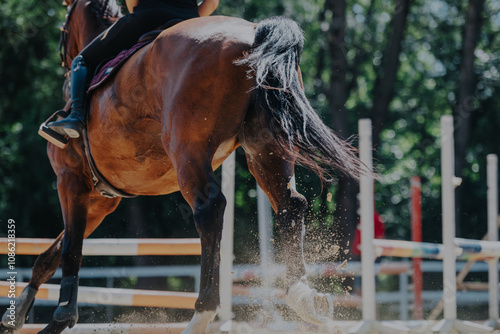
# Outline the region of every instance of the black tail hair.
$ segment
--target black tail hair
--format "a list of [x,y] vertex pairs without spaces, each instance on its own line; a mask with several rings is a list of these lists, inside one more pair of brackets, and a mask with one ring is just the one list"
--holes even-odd
[[332,170],[358,180],[360,175],[370,173],[358,158],[356,149],[349,143],[343,140],[324,124],[305,96],[299,75],[298,68],[304,43],[303,32],[296,22],[282,17],[273,17],[263,21],[257,25],[254,43],[251,51],[242,59],[238,60],[235,64],[249,66],[251,75],[255,78],[256,83],[255,92],[255,103],[257,112],[261,114],[272,131],[279,145],[286,155],[295,158],[297,163],[310,169],[327,182],[332,180]]

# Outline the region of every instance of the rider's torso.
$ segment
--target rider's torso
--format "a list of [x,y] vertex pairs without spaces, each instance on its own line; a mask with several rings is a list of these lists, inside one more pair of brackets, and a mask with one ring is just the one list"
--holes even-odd
[[197,4],[196,0],[139,0],[139,2],[136,8],[137,9],[148,8],[152,8],[165,7],[188,8],[192,8],[197,9]]

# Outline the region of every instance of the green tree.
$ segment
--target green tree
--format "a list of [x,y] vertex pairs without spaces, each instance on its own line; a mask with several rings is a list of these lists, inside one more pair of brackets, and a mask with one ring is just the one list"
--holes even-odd
[[[409,238],[409,176],[420,175],[423,180],[424,240],[440,242],[440,206],[439,119],[441,115],[456,112],[458,106],[469,103],[474,109],[467,120],[468,139],[459,135],[460,147],[457,157],[463,179],[461,209],[461,234],[481,238],[485,230],[485,154],[500,153],[500,116],[499,111],[500,7],[496,0],[484,0],[483,8],[474,15],[481,23],[473,34],[474,44],[466,43],[470,8],[483,1],[427,0],[404,1],[376,0],[296,0],[274,1],[253,0],[221,2],[218,14],[237,16],[256,22],[272,15],[284,15],[297,20],[305,31],[306,43],[301,64],[306,92],[312,104],[327,123],[345,137],[357,133],[357,119],[373,115],[377,135],[375,151],[382,180],[376,187],[376,207],[386,220],[387,236],[391,238]],[[3,43],[0,49],[0,204],[0,220],[15,219],[24,236],[54,237],[62,227],[54,176],[45,154],[46,142],[36,134],[39,124],[62,105],[63,70],[57,57],[58,29],[67,10],[57,2],[40,2],[33,0],[5,0],[0,5],[0,35]],[[346,247],[356,223],[356,186],[347,180],[339,180],[339,184],[322,186],[318,178],[301,168],[297,168],[299,188],[310,202],[309,235],[320,235],[325,244],[331,243],[331,229]],[[145,232],[140,235],[179,236],[196,235],[189,216],[183,216],[181,195],[126,200],[96,233],[100,236],[134,236],[138,223]],[[236,262],[256,262],[257,237],[255,183],[247,170],[244,156],[240,151],[237,155],[236,216]],[[132,260],[113,258],[105,263],[123,264]],[[466,61],[470,81],[459,73]],[[462,82],[468,84],[467,93],[461,93]]]
[[[47,227],[56,225],[63,226],[57,220],[59,213],[57,196],[53,183],[54,179],[45,152],[46,142],[37,135],[38,125],[61,105],[61,88],[63,71],[57,56],[58,28],[65,11],[57,2],[42,2],[31,0],[10,0],[0,3],[0,36],[2,36],[2,46],[0,50],[0,71],[2,77],[0,87],[0,220],[15,219],[17,223],[17,229],[23,232],[23,236],[48,236]],[[0,229],[0,235],[4,235],[6,231]]]

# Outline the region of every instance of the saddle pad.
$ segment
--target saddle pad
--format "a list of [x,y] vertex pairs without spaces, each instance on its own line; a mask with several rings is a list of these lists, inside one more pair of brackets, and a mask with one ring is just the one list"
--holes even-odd
[[182,19],[173,19],[168,21],[156,30],[147,33],[140,37],[138,43],[129,49],[121,52],[114,58],[100,65],[99,66],[97,71],[91,82],[87,93],[91,92],[99,87],[116,73],[125,62],[137,51],[148,44],[154,41],[157,36],[163,31],[183,21]]
[[119,53],[116,57],[112,59],[100,66],[97,73],[93,78],[87,93],[89,93],[93,91],[99,87],[116,73],[120,68],[132,55],[143,47],[150,43],[154,41],[154,38],[146,41],[138,43],[131,48],[123,51]]

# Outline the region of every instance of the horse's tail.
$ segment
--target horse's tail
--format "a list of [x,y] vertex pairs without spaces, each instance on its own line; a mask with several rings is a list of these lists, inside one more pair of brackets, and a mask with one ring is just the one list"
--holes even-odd
[[256,28],[255,38],[252,50],[242,59],[235,64],[250,66],[250,73],[256,80],[255,95],[255,107],[260,118],[266,121],[279,145],[286,155],[294,157],[296,162],[312,170],[325,180],[331,179],[331,169],[358,180],[361,173],[366,170],[357,156],[357,150],[347,142],[343,140],[324,124],[306,98],[299,73],[299,63],[304,41],[303,33],[297,23],[289,19],[278,17],[274,17],[261,22]]

